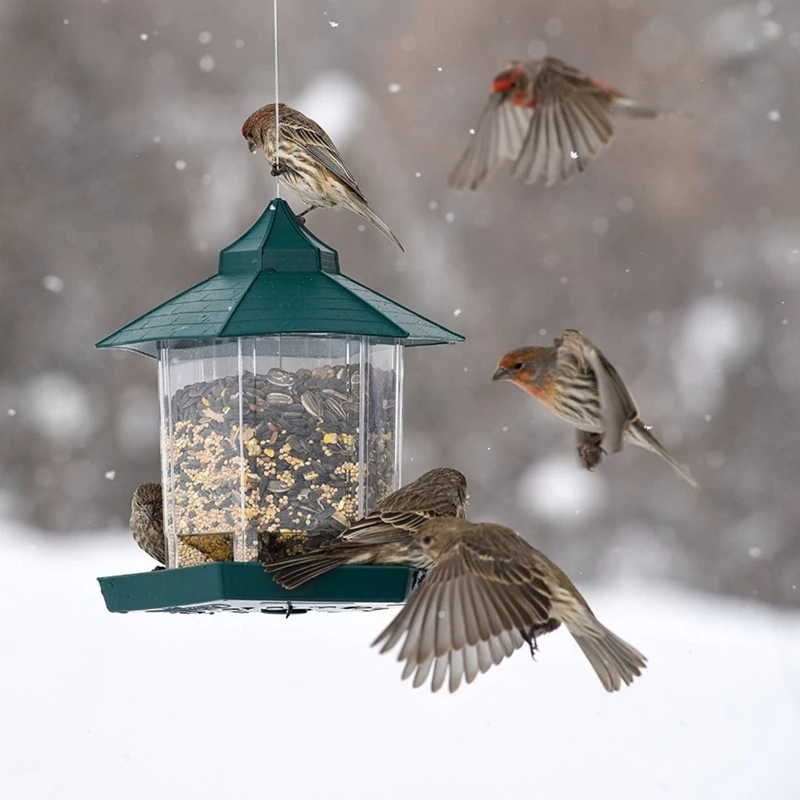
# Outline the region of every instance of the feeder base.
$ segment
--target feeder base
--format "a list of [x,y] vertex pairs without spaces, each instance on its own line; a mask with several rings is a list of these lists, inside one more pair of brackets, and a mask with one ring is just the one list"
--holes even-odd
[[216,562],[196,566],[98,578],[107,609],[115,614],[137,611],[158,611],[174,613],[213,613],[219,611],[281,613],[286,615],[314,610],[321,611],[374,610],[404,603],[422,579],[424,572],[402,566],[342,566],[312,580],[291,592],[278,585],[259,563]]

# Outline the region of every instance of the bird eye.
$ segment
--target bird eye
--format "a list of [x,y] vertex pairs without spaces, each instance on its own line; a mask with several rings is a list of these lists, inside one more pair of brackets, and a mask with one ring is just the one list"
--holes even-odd
[[432,540],[432,536],[428,535],[424,537],[423,536],[422,543],[426,545],[427,545],[431,544]]
[[518,361],[513,365],[512,369],[515,371],[519,371],[524,365],[523,361]]

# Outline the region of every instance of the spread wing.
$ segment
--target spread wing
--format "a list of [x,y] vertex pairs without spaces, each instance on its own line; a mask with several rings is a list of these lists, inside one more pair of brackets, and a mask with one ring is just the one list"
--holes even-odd
[[594,375],[597,383],[600,405],[600,410],[604,426],[603,447],[609,454],[621,450],[623,433],[627,423],[636,419],[638,415],[636,404],[632,395],[619,374],[598,348],[589,340],[579,332],[574,330],[566,330],[563,334],[561,347],[571,354],[581,363],[588,367]]
[[522,175],[527,183],[534,183],[543,175],[547,186],[552,186],[559,178],[566,182],[577,172],[583,172],[586,165],[611,139],[613,131],[608,108],[602,100],[606,93],[588,76],[557,59],[549,58],[543,65],[536,79],[532,120],[513,173],[514,177]]
[[458,190],[475,189],[489,178],[498,167],[506,160],[514,160],[518,157],[533,114],[531,109],[509,103],[501,93],[493,93],[484,107],[477,126],[468,146],[449,177],[449,185]]
[[375,640],[374,645],[382,643],[381,653],[391,649],[404,637],[398,659],[406,661],[404,678],[415,672],[414,687],[422,685],[433,669],[432,690],[440,689],[449,672],[451,692],[456,689],[464,676],[469,683],[474,677],[513,653],[526,640],[521,631],[545,632],[557,626],[552,619],[550,594],[541,575],[512,557],[498,555],[498,549],[473,537],[463,537],[440,561],[399,614]]

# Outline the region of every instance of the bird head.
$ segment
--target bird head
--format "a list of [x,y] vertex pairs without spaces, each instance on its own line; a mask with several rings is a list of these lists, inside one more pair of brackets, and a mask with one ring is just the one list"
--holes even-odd
[[161,483],[144,483],[139,486],[134,494],[132,504],[132,511],[141,513],[149,524],[160,524],[163,512],[163,500]]
[[423,525],[413,534],[413,538],[407,549],[410,554],[424,552],[431,560],[436,561],[457,542],[464,532],[472,527],[472,523],[463,519],[453,518],[436,518],[430,520]]
[[509,380],[522,386],[537,386],[542,385],[549,374],[556,352],[555,348],[550,348],[527,346],[513,350],[506,354],[499,360],[497,368],[493,376],[492,381]]
[[466,477],[460,471],[450,468],[436,468],[426,473],[418,479],[421,484],[431,488],[435,487],[437,491],[452,499],[460,512],[459,517],[464,515],[464,507],[468,504],[467,483]]
[[[269,104],[253,112],[242,125],[242,135],[247,141],[250,152],[254,153],[259,149],[264,150],[265,142],[268,137],[275,137],[275,104]],[[279,112],[285,106],[282,102],[279,106]]]
[[514,92],[524,91],[527,84],[527,74],[521,62],[514,60],[509,60],[504,65],[501,72],[496,75],[492,83],[492,92],[503,96],[507,96]]

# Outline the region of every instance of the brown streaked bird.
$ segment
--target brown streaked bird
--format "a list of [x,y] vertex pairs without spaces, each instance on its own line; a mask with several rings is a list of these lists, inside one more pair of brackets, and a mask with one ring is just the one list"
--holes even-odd
[[279,127],[279,157],[276,161],[275,132],[275,104],[266,105],[249,116],[242,128],[242,134],[248,142],[251,153],[261,150],[272,168],[272,174],[280,178],[281,183],[293,191],[309,207],[298,216],[302,218],[315,208],[345,207],[370,222],[385,236],[395,243],[400,250],[404,250],[398,239],[370,207],[338,150],[330,138],[317,123],[284,103],[280,103],[278,111]]
[[626,441],[657,454],[669,464],[678,475],[695,488],[700,488],[693,477],[671,457],[642,421],[630,391],[616,370],[597,347],[578,331],[568,329],[549,347],[526,346],[511,351],[502,357],[492,380],[509,380],[538,400],[553,414],[571,423],[577,430],[578,454],[582,464],[590,470],[600,463],[601,453],[610,454],[618,452]]
[[506,160],[514,161],[513,178],[523,176],[526,183],[533,184],[542,176],[548,188],[560,180],[567,182],[578,172],[583,172],[587,165],[610,141],[613,135],[612,115],[618,112],[632,117],[654,118],[661,112],[643,106],[611,86],[586,74],[555,57],[547,57],[541,60],[525,62],[510,59],[493,81],[490,97],[482,113],[469,145],[450,175],[449,182],[454,189],[475,189],[490,178],[494,171]]
[[161,564],[166,565],[166,545],[163,527],[163,504],[161,484],[151,482],[141,484],[134,493],[131,506],[131,515],[129,525],[130,531],[135,541],[141,549]]
[[432,566],[432,561],[420,552],[407,552],[412,534],[429,519],[437,517],[464,517],[467,498],[466,477],[456,469],[438,468],[427,472],[414,481],[389,495],[369,514],[344,531],[326,547],[303,555],[264,564],[265,570],[274,574],[275,581],[287,589],[294,589],[309,580],[344,564],[402,564],[422,569]]
[[600,623],[567,574],[513,530],[494,523],[472,523],[463,519],[438,519],[428,522],[415,532],[408,551],[424,553],[436,565],[399,614],[377,638],[372,646],[383,643],[381,654],[393,649],[403,638],[398,660],[406,662],[403,679],[415,673],[414,688],[421,686],[432,672],[431,689],[437,692],[448,678],[449,691],[456,691],[464,679],[468,683],[510,655],[527,640],[535,652],[537,634],[549,632],[563,623],[580,647],[608,692],[618,691],[623,684],[630,685],[646,666],[646,658]]

